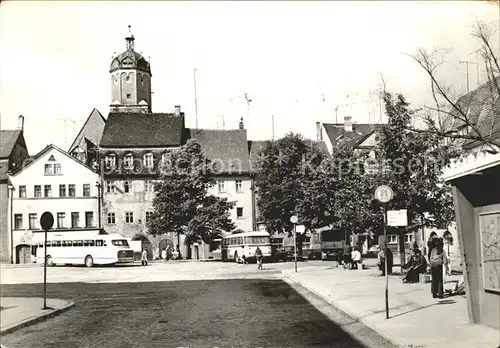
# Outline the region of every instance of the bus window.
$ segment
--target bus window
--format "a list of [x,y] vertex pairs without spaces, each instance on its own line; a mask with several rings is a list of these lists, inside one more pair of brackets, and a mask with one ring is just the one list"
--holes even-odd
[[95,245],[95,241],[93,240],[89,240],[89,245],[90,247],[94,247]]
[[73,246],[77,246],[79,247],[83,246],[83,241],[81,240],[74,240],[73,242]]
[[73,241],[69,240],[67,242],[67,246],[70,247],[72,246]]
[[62,245],[61,241],[58,241],[56,242],[53,242],[53,247],[54,245],[54,243],[56,243],[56,245],[54,246],[60,247],[61,247],[61,243]]
[[103,246],[103,240],[96,240],[96,246],[100,247]]
[[66,247],[67,245],[67,241],[65,240],[63,241],[62,242],[62,247]]
[[129,246],[127,240],[123,239],[124,240],[112,240],[112,244],[116,246]]
[[89,242],[91,241],[88,240],[84,240],[83,242],[83,246],[86,247],[90,246],[89,245]]

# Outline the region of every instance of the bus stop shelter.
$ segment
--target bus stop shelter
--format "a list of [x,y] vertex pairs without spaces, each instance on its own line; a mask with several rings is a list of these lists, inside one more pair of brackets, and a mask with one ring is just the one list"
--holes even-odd
[[500,154],[487,156],[480,155],[472,165],[460,165],[445,174],[445,178],[452,186],[458,237],[461,253],[462,264],[466,286],[467,305],[469,318],[472,323],[483,324],[500,329],[500,311]]

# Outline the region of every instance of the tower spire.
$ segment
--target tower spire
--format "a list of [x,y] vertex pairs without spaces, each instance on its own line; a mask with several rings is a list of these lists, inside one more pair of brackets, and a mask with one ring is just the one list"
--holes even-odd
[[134,40],[135,40],[134,36],[131,31],[131,25],[128,25],[129,31],[129,35],[130,36],[126,37],[126,47],[128,51],[134,51]]

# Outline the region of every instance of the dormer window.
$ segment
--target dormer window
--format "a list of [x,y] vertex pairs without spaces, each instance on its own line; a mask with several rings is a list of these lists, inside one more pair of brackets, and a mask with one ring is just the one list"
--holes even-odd
[[105,158],[105,166],[111,168],[116,166],[116,156],[113,154],[109,155],[108,154]]
[[153,154],[151,153],[147,153],[149,154],[145,154],[143,159],[144,165],[147,168],[152,168],[153,166]]
[[133,167],[133,158],[132,154],[129,154],[124,157],[124,167],[129,169]]

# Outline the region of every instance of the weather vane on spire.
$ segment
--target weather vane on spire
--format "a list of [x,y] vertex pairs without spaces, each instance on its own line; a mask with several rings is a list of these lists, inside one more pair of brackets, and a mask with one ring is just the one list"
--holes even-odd
[[132,33],[131,32],[131,25],[128,25],[129,30],[129,34],[131,34],[126,38],[127,46],[127,50],[129,50],[133,51],[134,49],[134,41],[135,39]]

